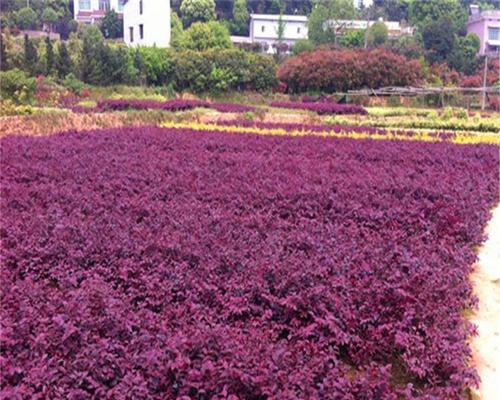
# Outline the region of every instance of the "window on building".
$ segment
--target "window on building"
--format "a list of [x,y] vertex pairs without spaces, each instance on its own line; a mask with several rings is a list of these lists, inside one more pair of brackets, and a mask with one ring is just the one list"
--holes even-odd
[[261,32],[265,32],[265,27],[266,26],[262,25],[261,30]]
[[109,11],[110,9],[110,0],[99,0],[99,10],[104,11]]
[[297,27],[297,34],[300,34],[301,30],[301,28],[299,27]]
[[143,12],[143,0],[140,0],[139,3],[139,12],[142,16]]
[[79,0],[79,4],[78,2],[79,8],[81,10],[90,10],[91,6],[91,4],[90,0]]
[[143,24],[140,24],[139,27],[139,33],[140,39],[144,39],[144,28]]
[[489,28],[488,29],[488,39],[497,41],[500,40],[500,28],[496,27],[491,27]]
[[118,0],[118,11],[123,11],[124,5],[124,0]]
[[130,42],[132,43],[134,40],[134,31],[133,27],[129,27],[129,32]]

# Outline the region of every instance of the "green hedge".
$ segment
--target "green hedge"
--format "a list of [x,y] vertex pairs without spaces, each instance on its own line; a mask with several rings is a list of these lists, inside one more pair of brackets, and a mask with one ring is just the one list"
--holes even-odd
[[223,91],[236,89],[241,90],[247,89],[261,91],[269,90],[276,86],[277,82],[275,61],[270,57],[251,53],[238,49],[214,50],[200,52],[188,51],[173,53],[173,67],[174,73],[172,82],[177,90],[186,90],[194,92]]

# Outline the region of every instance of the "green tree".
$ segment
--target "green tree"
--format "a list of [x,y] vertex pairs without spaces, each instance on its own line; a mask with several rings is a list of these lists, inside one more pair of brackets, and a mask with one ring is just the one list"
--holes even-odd
[[24,37],[24,67],[25,71],[35,76],[38,63],[38,55],[37,50],[32,40],[25,34]]
[[98,83],[100,71],[100,64],[103,60],[98,59],[101,55],[101,49],[104,45],[104,39],[102,33],[94,24],[85,28],[83,34],[82,45],[79,60],[79,74],[82,81],[86,83]]
[[5,42],[4,41],[4,36],[3,32],[0,31],[0,69],[1,71],[5,71],[9,68],[8,59]]
[[46,36],[45,41],[46,50],[45,53],[45,68],[46,66],[45,74],[49,76],[52,72],[54,68],[55,61],[55,57],[52,42],[49,36]]
[[282,54],[288,50],[288,46],[284,41],[284,36],[286,25],[286,23],[283,18],[283,8],[285,7],[282,7],[279,14],[277,30],[277,41],[275,45],[276,52],[275,57],[278,62],[282,60]]
[[454,69],[467,75],[473,75],[484,61],[477,55],[480,48],[480,38],[474,33],[470,33],[463,37],[459,37],[455,44],[455,46],[449,57],[449,66]]
[[410,3],[409,12],[409,21],[422,32],[426,26],[438,20],[443,17],[449,18],[452,23],[452,27],[453,33],[462,30],[465,26],[468,18],[467,9],[460,4],[458,0],[427,0],[423,1],[419,0],[414,0]]
[[118,38],[123,37],[123,20],[120,18],[115,10],[111,9],[112,10],[108,10],[102,19],[100,27],[102,33],[105,38]]
[[39,25],[39,21],[37,15],[35,11],[28,7],[25,7],[18,10],[15,16],[16,25],[21,29],[35,29]]
[[216,21],[211,21],[207,23],[197,22],[191,25],[184,33],[184,39],[181,47],[185,49],[201,51],[209,49],[223,49],[232,47],[229,31],[225,25]]
[[235,0],[233,7],[233,30],[235,34],[242,35],[246,35],[248,32],[250,15],[247,6],[247,0]]
[[430,63],[446,61],[455,46],[455,40],[456,36],[454,32],[453,22],[449,17],[443,16],[435,21],[428,24],[423,28],[422,37],[427,59]]
[[313,7],[308,19],[308,26],[309,38],[313,43],[318,44],[332,43],[335,42],[335,28],[338,24],[338,21],[342,19],[353,19],[356,15],[356,10],[352,0],[314,0]]
[[182,3],[180,7],[181,16],[185,26],[189,26],[195,22],[206,22],[215,19],[215,0],[182,0]]
[[58,55],[56,61],[56,67],[57,73],[60,78],[64,78],[71,72],[73,68],[73,64],[69,53],[66,44],[61,41],[58,50]]
[[46,7],[48,8],[45,8],[42,15],[42,19],[43,23],[50,27],[51,31],[52,29],[53,31],[55,26],[58,21],[59,17],[55,10],[54,9],[50,7]]
[[369,45],[377,47],[382,45],[386,43],[388,38],[388,29],[384,22],[378,21],[369,27],[367,34],[367,40]]
[[174,48],[180,48],[182,44],[184,32],[182,22],[178,16],[175,12],[171,12],[171,38],[170,45]]
[[292,51],[293,55],[297,55],[302,53],[307,52],[313,51],[315,47],[313,43],[308,40],[304,39],[300,39],[302,40],[297,40],[294,44],[292,48]]
[[345,32],[338,40],[339,45],[343,47],[356,48],[360,48],[364,46],[365,36],[365,30],[361,29],[356,30],[352,29]]

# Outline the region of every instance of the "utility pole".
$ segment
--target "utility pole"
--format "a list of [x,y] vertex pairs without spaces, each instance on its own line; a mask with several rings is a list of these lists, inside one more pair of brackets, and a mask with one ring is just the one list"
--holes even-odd
[[488,61],[488,56],[486,53],[485,58],[483,76],[483,88],[482,95],[481,110],[483,111],[485,110],[486,102],[486,93],[487,81]]

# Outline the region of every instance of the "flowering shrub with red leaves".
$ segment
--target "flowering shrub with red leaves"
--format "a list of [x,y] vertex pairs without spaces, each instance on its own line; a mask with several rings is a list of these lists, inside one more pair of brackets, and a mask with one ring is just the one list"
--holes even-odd
[[[498,72],[500,69],[500,60],[489,60],[487,68],[487,86],[493,86],[500,82],[500,78]],[[460,82],[461,87],[483,87],[483,78],[484,72],[482,67],[479,72],[475,75],[469,76],[465,76]]]
[[300,101],[306,103],[324,102],[329,103],[337,103],[337,99],[333,96],[329,96],[323,95],[316,96],[304,95],[305,96],[301,96]]
[[242,104],[230,103],[209,103],[208,106],[210,108],[220,112],[237,113],[252,112],[256,110],[256,108],[252,106]]
[[435,78],[439,78],[440,84],[445,86],[452,85],[457,85],[461,78],[461,74],[455,70],[449,67],[447,63],[435,63],[429,66],[429,78],[435,81]]
[[160,109],[170,111],[183,111],[193,109],[199,107],[205,107],[209,102],[198,100],[184,100],[176,99],[167,101],[126,99],[108,99],[106,100],[102,100],[97,103],[97,109],[100,111],[115,111],[133,109],[139,110],[154,109]]
[[401,86],[416,85],[423,77],[421,66],[418,61],[409,59],[403,56],[395,54],[385,49],[378,48],[371,50],[331,50],[323,49],[301,54],[284,62],[278,70],[278,79],[287,85],[288,90],[292,92],[300,92],[310,90],[320,90],[328,92],[344,91],[366,87],[375,89],[386,86]]
[[220,112],[231,112],[236,113],[254,111],[255,107],[240,104],[224,103],[214,103],[198,100],[178,100],[178,99],[166,101],[125,99],[109,99],[107,100],[100,100],[95,108],[72,107],[73,112],[95,112],[116,111],[134,109],[138,110],[157,109],[176,112],[190,110],[195,108],[202,107],[214,109]]
[[270,102],[270,106],[280,108],[296,109],[313,111],[320,115],[347,114],[358,114],[365,115],[369,113],[362,107],[358,105],[340,104],[329,102],[300,102],[278,101]]
[[480,243],[490,209],[498,200],[497,183],[498,147],[485,145],[463,146],[453,144],[248,135],[148,127],[68,133],[46,137],[9,136],[1,140],[0,256],[1,398],[100,399],[464,399],[464,390],[478,381],[468,363],[469,351],[466,342],[471,329],[462,316],[463,309],[474,304],[468,277],[476,257],[472,247]]

